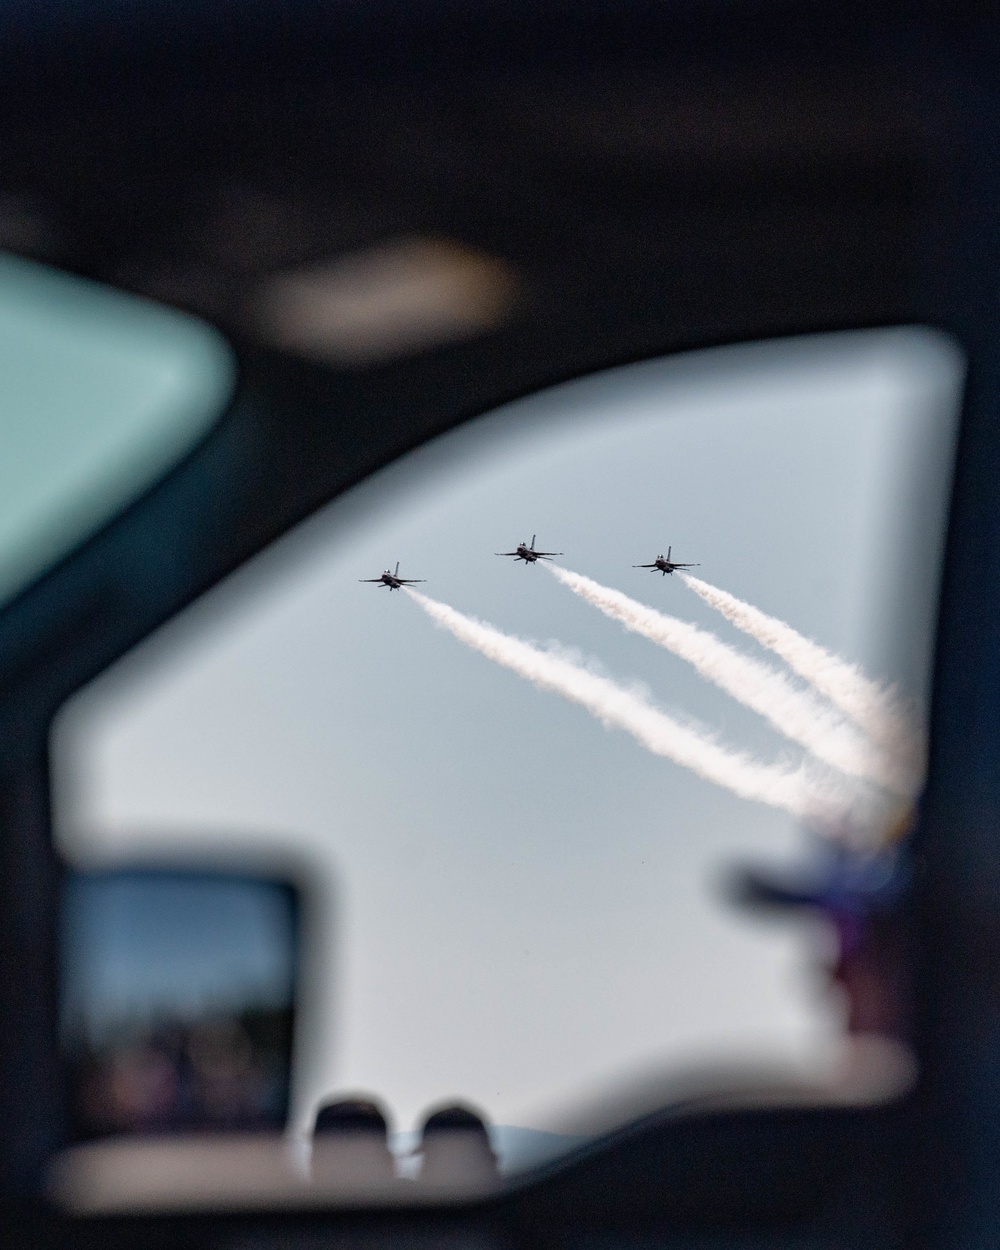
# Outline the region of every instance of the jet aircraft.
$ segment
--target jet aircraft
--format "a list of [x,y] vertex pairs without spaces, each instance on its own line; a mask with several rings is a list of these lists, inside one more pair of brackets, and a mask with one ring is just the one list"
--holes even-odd
[[385,569],[380,577],[372,579],[358,579],[362,582],[380,584],[380,586],[387,586],[390,590],[399,589],[407,585],[421,583],[426,579],[407,579],[399,577],[399,561],[397,561],[394,572]]
[[522,540],[514,551],[503,553],[493,553],[499,556],[511,556],[518,560],[523,560],[526,564],[534,562],[539,559],[550,559],[555,556],[562,556],[562,552],[537,552],[534,547],[537,535],[533,535],[530,546]]
[[659,570],[664,575],[671,573],[678,569],[683,569],[700,566],[698,564],[673,562],[671,559],[671,547],[668,547],[668,551],[666,557],[661,554],[658,555],[655,561],[649,564],[634,565],[633,568],[644,568],[654,570]]

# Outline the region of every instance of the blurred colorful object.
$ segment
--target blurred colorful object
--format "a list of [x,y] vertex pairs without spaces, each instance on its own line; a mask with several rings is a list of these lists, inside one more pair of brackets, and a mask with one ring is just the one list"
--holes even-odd
[[297,953],[297,904],[294,890],[282,882],[245,876],[145,869],[71,874],[65,886],[62,919],[61,1035],[71,1089],[71,1109],[76,1137],[200,1129],[281,1128],[287,1115]]
[[215,422],[231,394],[235,373],[234,360],[222,336],[197,319],[104,286],[8,255],[0,255],[0,602],[5,602],[118,512],[184,456]]

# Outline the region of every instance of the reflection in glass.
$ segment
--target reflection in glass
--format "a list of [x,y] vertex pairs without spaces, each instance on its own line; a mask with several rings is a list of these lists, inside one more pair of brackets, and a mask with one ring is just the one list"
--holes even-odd
[[182,1129],[244,1129],[282,1126],[286,1117],[291,1050],[296,951],[296,904],[291,888],[268,881],[216,875],[142,870],[71,874],[66,882],[63,907],[61,1032],[71,1092],[71,1111],[78,1139],[111,1134],[174,1131]]

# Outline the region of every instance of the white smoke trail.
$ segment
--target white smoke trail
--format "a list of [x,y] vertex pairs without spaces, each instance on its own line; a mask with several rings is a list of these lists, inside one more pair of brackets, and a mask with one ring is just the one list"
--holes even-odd
[[651,753],[667,758],[741,797],[770,805],[808,821],[835,824],[849,819],[855,796],[850,789],[815,776],[802,766],[766,765],[742,753],[731,752],[696,730],[681,724],[647,702],[641,696],[554,653],[542,651],[527,642],[507,634],[409,588],[403,589],[437,622],[465,644],[544,689],[550,690],[585,708],[607,726],[624,729]]
[[792,627],[728,593],[687,573],[678,572],[685,584],[735,626],[778,655],[796,672],[855,722],[894,760],[911,796],[916,794],[922,782],[925,764],[925,745],[920,728],[902,707],[895,691],[869,678],[861,669],[800,634]]
[[851,776],[863,778],[905,798],[911,795],[910,780],[891,758],[875,748],[836,712],[809,692],[799,689],[786,675],[724,643],[708,631],[640,603],[589,578],[555,565],[546,565],[547,570],[573,592],[611,618],[690,663],[703,676],[749,708],[766,718],[776,729],[831,766]]

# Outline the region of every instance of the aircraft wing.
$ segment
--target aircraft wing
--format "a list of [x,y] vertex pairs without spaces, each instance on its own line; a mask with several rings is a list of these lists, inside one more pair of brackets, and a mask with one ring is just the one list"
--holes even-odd
[[414,579],[396,578],[395,580],[403,585],[423,583],[427,579]]
[[634,565],[631,567],[638,568],[654,568],[658,567],[655,562],[650,564],[642,564]]
[[565,553],[557,552],[542,552],[534,551],[532,552],[536,557],[549,558],[556,556],[561,556]]
[[516,551],[510,551],[512,552],[493,553],[498,556],[516,556],[520,553]]
[[358,578],[359,582],[370,583],[375,583],[382,582],[383,579],[380,576],[379,578],[369,579],[359,579]]

